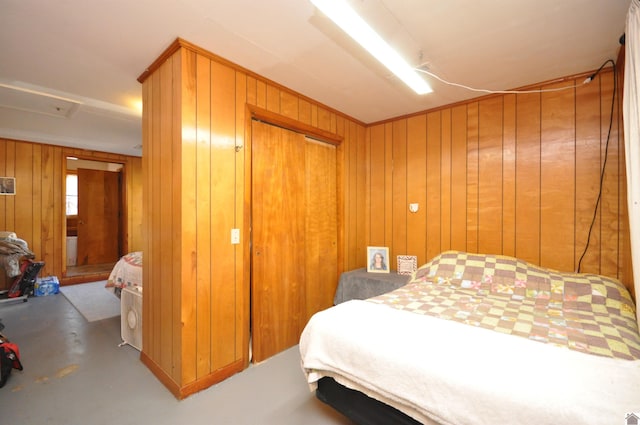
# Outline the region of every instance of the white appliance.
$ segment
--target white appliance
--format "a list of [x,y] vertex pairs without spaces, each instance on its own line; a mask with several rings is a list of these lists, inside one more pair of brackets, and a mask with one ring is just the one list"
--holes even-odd
[[67,266],[76,266],[77,262],[77,235],[72,237],[66,237],[67,255]]
[[142,347],[142,293],[140,289],[123,288],[121,294],[121,337],[123,342],[120,345],[128,344],[141,351]]

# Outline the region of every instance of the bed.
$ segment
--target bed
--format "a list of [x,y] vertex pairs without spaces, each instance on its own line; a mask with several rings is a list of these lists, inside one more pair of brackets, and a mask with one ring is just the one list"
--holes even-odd
[[599,275],[562,273],[539,267],[511,257],[448,251],[435,257],[416,271],[407,285],[382,295],[365,300],[351,300],[315,314],[304,328],[299,345],[303,370],[310,387],[318,397],[360,424],[537,424],[565,425],[622,423],[628,414],[640,411],[640,344],[634,304],[628,291],[619,281]]
[[112,270],[105,286],[108,290],[113,292],[116,296],[120,297],[123,288],[129,288],[141,291],[143,286],[142,277],[142,252],[137,251],[129,253],[120,258]]

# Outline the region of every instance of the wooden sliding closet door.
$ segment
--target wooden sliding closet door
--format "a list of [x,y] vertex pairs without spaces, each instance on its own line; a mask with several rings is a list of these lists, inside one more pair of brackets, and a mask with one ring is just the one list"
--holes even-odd
[[305,151],[304,135],[253,120],[252,129],[252,265],[251,286],[253,359],[257,363],[297,343],[301,329],[302,314],[304,306],[304,237],[305,223],[300,214],[304,209],[304,197],[305,179],[304,175]]
[[252,268],[251,284],[253,361],[258,362],[298,343],[300,334],[310,316],[316,312],[332,305],[337,277],[337,162],[335,146],[308,139],[302,134],[264,123],[253,121],[252,132]]
[[336,282],[338,275],[337,237],[338,233],[337,218],[337,155],[335,146],[325,143],[307,139],[305,153],[306,170],[305,175],[306,182],[305,197],[305,233],[306,309],[303,326],[314,313],[332,306],[335,293]]

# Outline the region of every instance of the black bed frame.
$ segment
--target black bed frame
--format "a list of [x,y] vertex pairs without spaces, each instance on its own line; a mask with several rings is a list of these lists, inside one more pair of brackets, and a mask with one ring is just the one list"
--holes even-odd
[[318,385],[316,391],[316,397],[359,425],[421,425],[421,423],[398,410],[378,400],[372,398],[358,391],[346,387],[338,383],[333,379],[329,377],[323,377],[318,381]]

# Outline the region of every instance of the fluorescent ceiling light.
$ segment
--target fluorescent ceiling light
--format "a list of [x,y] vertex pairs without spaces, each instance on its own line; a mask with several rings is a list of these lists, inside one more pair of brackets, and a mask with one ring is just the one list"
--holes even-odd
[[418,94],[425,94],[433,92],[431,88],[398,53],[381,38],[347,3],[341,0],[310,0],[311,2],[344,31],[356,41],[400,79]]

